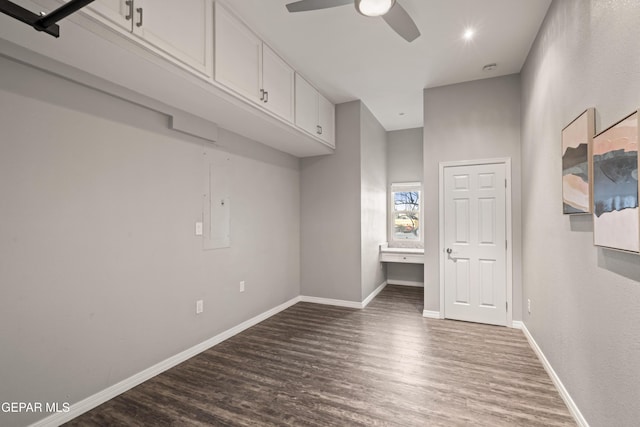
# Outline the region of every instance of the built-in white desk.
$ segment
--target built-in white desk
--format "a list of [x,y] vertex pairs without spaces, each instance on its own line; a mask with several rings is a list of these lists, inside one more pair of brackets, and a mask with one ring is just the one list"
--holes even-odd
[[380,261],[383,262],[408,263],[419,264],[424,264],[424,248],[389,248],[387,243],[380,245]]

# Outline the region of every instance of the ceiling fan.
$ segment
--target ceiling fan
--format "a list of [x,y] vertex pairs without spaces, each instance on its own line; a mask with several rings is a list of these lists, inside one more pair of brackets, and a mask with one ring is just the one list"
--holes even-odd
[[301,12],[336,7],[354,3],[356,9],[361,15],[374,17],[381,16],[392,29],[407,41],[411,42],[420,36],[420,32],[413,20],[402,6],[395,0],[300,0],[286,5],[288,12]]

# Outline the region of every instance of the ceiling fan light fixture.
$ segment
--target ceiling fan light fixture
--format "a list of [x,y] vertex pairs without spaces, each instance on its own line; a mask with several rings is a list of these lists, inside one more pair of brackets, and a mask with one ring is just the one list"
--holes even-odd
[[355,0],[355,6],[357,11],[361,14],[365,16],[373,17],[385,15],[395,4],[396,0]]

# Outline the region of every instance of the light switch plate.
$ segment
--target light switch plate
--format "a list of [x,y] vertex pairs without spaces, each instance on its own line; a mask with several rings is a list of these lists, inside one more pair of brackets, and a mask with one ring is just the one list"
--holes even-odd
[[195,223],[195,232],[196,236],[202,236],[203,234],[203,223],[199,221]]

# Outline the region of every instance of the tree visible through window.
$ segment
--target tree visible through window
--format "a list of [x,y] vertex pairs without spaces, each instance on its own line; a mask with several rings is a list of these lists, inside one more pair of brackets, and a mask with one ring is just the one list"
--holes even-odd
[[392,240],[401,241],[421,241],[421,236],[420,222],[421,214],[421,202],[420,197],[421,193],[419,184],[394,184],[392,187],[392,224],[393,232]]

